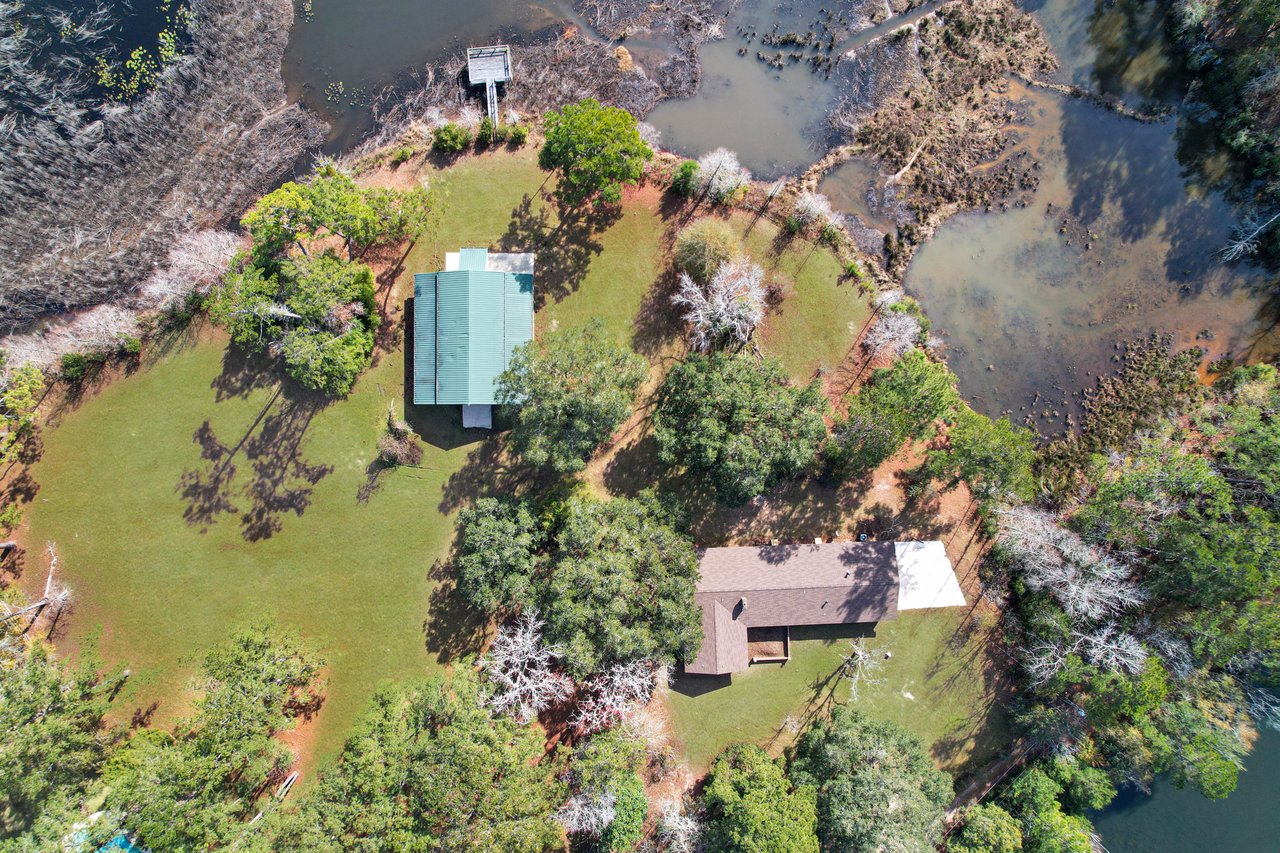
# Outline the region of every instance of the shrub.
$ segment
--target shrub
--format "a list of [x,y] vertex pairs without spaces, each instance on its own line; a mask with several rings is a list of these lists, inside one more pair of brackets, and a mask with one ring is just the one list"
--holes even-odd
[[834,247],[838,245],[840,237],[840,232],[838,227],[834,224],[827,224],[821,229],[820,236],[820,240]]
[[119,337],[119,342],[118,347],[121,354],[129,356],[136,356],[140,354],[142,350],[142,342],[140,338],[135,335],[124,334]]
[[391,162],[396,165],[400,165],[413,157],[415,152],[412,146],[404,145],[394,151],[391,158]]
[[517,147],[523,146],[527,142],[529,135],[529,128],[524,125],[509,126],[507,138],[510,145]]
[[601,848],[612,853],[633,850],[640,840],[643,832],[643,826],[648,810],[648,800],[645,794],[642,780],[633,774],[625,780],[616,793],[615,815],[613,820],[601,835]]
[[434,150],[440,153],[451,154],[462,152],[471,145],[472,139],[472,133],[465,128],[455,123],[448,123],[436,129],[434,134],[433,145]]
[[803,221],[800,217],[793,215],[789,215],[784,221],[784,229],[788,234],[795,235],[799,233],[803,227]]
[[493,122],[487,115],[481,122],[476,137],[477,146],[486,147],[493,143],[495,139],[497,131]]
[[692,160],[685,160],[676,170],[670,185],[671,191],[683,197],[689,198],[696,192],[698,185],[697,179],[698,163]]
[[16,503],[10,503],[0,510],[0,529],[6,533],[10,532],[20,524],[22,519],[22,511],[20,506]]
[[89,359],[84,354],[72,352],[63,354],[60,362],[61,370],[61,377],[68,382],[77,383],[85,377],[90,365]]
[[728,223],[716,219],[704,218],[687,227],[677,236],[674,254],[676,265],[680,271],[686,273],[699,284],[707,284],[723,264],[743,255],[743,245]]

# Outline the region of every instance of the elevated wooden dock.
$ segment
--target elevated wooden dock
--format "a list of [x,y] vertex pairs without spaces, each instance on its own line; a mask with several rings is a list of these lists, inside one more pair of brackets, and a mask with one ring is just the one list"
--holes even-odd
[[498,122],[498,99],[497,84],[509,82],[512,78],[512,69],[510,47],[505,44],[492,46],[469,48],[467,52],[468,79],[471,86],[485,86],[488,116],[495,126]]

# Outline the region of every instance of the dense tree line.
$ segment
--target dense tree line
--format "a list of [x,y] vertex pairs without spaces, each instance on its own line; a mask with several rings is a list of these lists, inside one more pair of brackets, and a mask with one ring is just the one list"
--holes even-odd
[[1280,98],[1280,4],[1275,0],[1199,0],[1169,6],[1186,64],[1199,83],[1195,96],[1213,106],[1213,111],[1205,120],[1214,127],[1219,144],[1240,162],[1241,196],[1253,211],[1241,224],[1226,256],[1233,258],[1260,253],[1272,261],[1280,260],[1280,110],[1276,106]]
[[0,730],[5,733],[0,752],[0,850],[62,849],[70,838],[80,845],[99,844],[125,831],[142,846],[156,850],[201,850],[232,845],[243,837],[265,791],[280,780],[294,757],[274,736],[317,701],[322,660],[295,637],[262,623],[234,631],[224,646],[210,651],[201,663],[192,712],[170,729],[109,726],[106,716],[126,676],[122,667],[107,672],[92,654],[82,654],[77,664],[60,663],[41,643],[7,643],[0,650]]
[[[1280,376],[1268,365],[1232,369],[1206,390],[1195,381],[1195,361],[1152,346],[1140,349],[1135,365],[1101,388],[1085,434],[1042,451],[1054,483],[1072,482],[1070,492],[1049,491],[1040,505],[1006,504],[993,512],[999,536],[988,563],[989,587],[998,588],[1004,572],[1011,589],[1006,621],[1028,684],[1017,718],[1032,739],[1057,756],[1018,775],[995,805],[1014,817],[1023,838],[1021,849],[1090,850],[1086,811],[1106,807],[1120,785],[1146,786],[1159,773],[1217,799],[1232,792],[1257,727],[1279,723],[1276,674],[1280,656],[1280,615],[1273,604],[1280,587],[1280,481],[1274,476],[1280,441]],[[977,812],[963,849],[1005,849],[1012,834],[997,811]],[[1168,397],[1166,406],[1122,405],[1148,391]],[[1059,478],[1069,461],[1077,467],[1067,481]],[[1158,390],[1148,382],[1155,376],[1170,378]]]

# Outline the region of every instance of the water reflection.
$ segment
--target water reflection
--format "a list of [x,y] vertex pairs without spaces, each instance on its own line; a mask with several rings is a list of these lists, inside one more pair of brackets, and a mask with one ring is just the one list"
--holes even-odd
[[1240,774],[1239,788],[1223,801],[1209,801],[1194,790],[1178,790],[1164,779],[1156,780],[1151,797],[1131,790],[1123,792],[1109,809],[1093,818],[1109,853],[1202,853],[1207,850],[1235,853],[1274,853],[1280,838],[1280,811],[1275,808],[1276,795],[1280,788],[1280,734],[1265,730],[1252,752],[1245,760],[1247,772]]
[[1115,343],[1154,332],[1172,332],[1180,346],[1199,344],[1214,356],[1247,351],[1261,331],[1264,277],[1252,269],[1223,267],[1214,254],[1232,228],[1232,210],[1220,195],[1185,180],[1178,163],[1173,121],[1145,125],[1052,92],[1016,87],[1015,92],[1029,107],[1023,142],[1042,165],[1042,182],[1029,206],[998,214],[967,213],[948,222],[917,254],[905,281],[949,343],[947,359],[960,378],[961,389],[978,409],[993,415],[1007,412],[1048,429],[1061,426],[1068,415],[1079,413],[1077,391],[1114,367]]
[[785,61],[781,69],[757,59],[756,52],[776,53],[784,48],[761,45],[759,37],[775,31],[804,33],[820,30],[821,10],[829,0],[803,0],[780,4],[766,0],[746,0],[729,18],[724,28],[728,37],[703,45],[698,54],[702,67],[702,86],[693,98],[662,103],[646,119],[663,133],[664,146],[693,158],[721,146],[736,151],[742,164],[759,177],[770,178],[802,170],[814,161],[829,138],[824,118],[836,99],[835,88],[826,82],[825,75],[803,62]]
[[1120,99],[1132,106],[1155,106],[1174,103],[1182,96],[1188,81],[1171,48],[1165,23],[1166,8],[1163,4],[1136,0],[1095,0],[1092,4],[1075,0],[1022,0],[1023,8],[1036,14],[1059,61],[1058,80]]

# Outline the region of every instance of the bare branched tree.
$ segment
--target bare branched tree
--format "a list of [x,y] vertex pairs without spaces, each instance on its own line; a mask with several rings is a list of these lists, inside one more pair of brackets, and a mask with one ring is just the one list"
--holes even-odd
[[1261,236],[1280,220],[1280,210],[1269,217],[1253,214],[1245,218],[1235,230],[1231,238],[1220,252],[1224,261],[1233,262],[1256,254],[1259,251]]
[[641,660],[615,665],[603,673],[587,680],[582,686],[583,696],[572,718],[572,723],[586,733],[606,730],[637,711],[649,700],[663,671],[648,661]]
[[690,325],[691,344],[699,350],[708,351],[720,345],[741,345],[747,343],[763,317],[765,299],[764,272],[761,267],[745,259],[735,259],[722,264],[704,290],[687,273],[681,274],[679,291],[672,298],[673,303],[689,308],[684,318]]
[[795,208],[796,214],[805,225],[816,225],[819,229],[839,224],[841,218],[840,214],[833,210],[830,200],[825,195],[807,191],[800,194],[796,202]]
[[1147,600],[1147,594],[1131,580],[1131,570],[1060,525],[1052,514],[1024,504],[999,510],[1001,540],[1020,562],[1025,583],[1031,590],[1047,590],[1073,619],[1097,621],[1133,609]]
[[881,316],[868,330],[862,341],[862,345],[869,355],[875,355],[885,352],[890,352],[899,357],[918,345],[922,330],[918,319],[904,312],[890,311]]
[[883,311],[901,302],[904,298],[905,294],[901,289],[892,289],[878,293],[873,300],[874,307],[879,311]]
[[599,836],[614,820],[616,799],[610,792],[580,792],[570,797],[562,806],[556,817],[567,833],[585,835],[593,837]]
[[1140,672],[1145,664],[1149,653],[1134,635],[1121,630],[1114,625],[1108,624],[1083,637],[1082,646],[1086,658],[1095,665],[1112,672],[1122,671],[1132,674]]
[[881,651],[869,649],[861,640],[851,640],[849,652],[843,656],[839,672],[840,677],[848,681],[851,701],[859,701],[863,689],[883,683],[883,678],[878,675],[885,659],[884,655]]
[[698,816],[685,808],[680,800],[673,798],[660,805],[658,809],[659,816],[656,831],[656,837],[663,851],[667,853],[695,853],[701,846],[702,825]]
[[554,670],[559,657],[556,649],[543,643],[543,624],[535,611],[529,611],[512,623],[502,627],[480,663],[495,690],[486,703],[498,713],[511,714],[526,723],[536,718],[539,712],[568,698],[573,692],[573,681],[567,676]]

